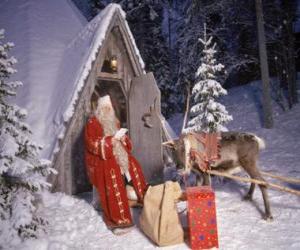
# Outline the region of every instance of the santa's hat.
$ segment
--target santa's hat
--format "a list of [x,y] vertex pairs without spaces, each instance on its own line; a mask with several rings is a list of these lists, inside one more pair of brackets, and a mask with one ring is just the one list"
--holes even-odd
[[105,96],[99,98],[98,101],[98,107],[101,107],[109,105],[112,106],[112,103],[109,95],[105,95]]

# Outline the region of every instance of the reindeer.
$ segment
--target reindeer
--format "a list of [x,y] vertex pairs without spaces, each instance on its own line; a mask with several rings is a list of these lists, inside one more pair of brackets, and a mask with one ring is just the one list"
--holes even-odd
[[[210,166],[212,170],[216,170],[222,172],[232,173],[238,170],[243,169],[251,178],[264,181],[264,180],[257,166],[257,161],[260,149],[266,148],[263,139],[262,139],[253,134],[237,132],[221,132],[220,145],[220,158]],[[203,144],[199,142],[194,134],[189,133],[187,134],[182,134],[177,140],[173,140],[163,143],[163,145],[172,148],[175,152],[175,159],[177,162],[178,167],[182,169],[181,174],[190,174],[191,171],[200,172],[204,178],[204,184],[209,184],[209,179],[207,174],[201,170],[192,156],[191,158],[191,151],[192,149],[200,152],[204,150]],[[259,185],[262,195],[264,201],[265,211],[264,219],[268,220],[272,220],[273,218],[271,214],[269,201],[267,191],[267,187],[263,185]],[[251,183],[250,189],[244,198],[246,200],[252,200],[253,193],[255,189],[255,184]]]

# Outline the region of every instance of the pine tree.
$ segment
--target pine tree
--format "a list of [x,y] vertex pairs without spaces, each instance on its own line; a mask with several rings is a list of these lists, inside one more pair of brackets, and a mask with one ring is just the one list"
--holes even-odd
[[217,63],[215,58],[216,48],[215,50],[216,44],[212,44],[212,36],[207,40],[206,33],[206,29],[204,29],[204,40],[200,39],[198,40],[204,45],[203,56],[201,59],[202,62],[196,73],[196,82],[192,89],[192,93],[194,104],[190,110],[192,118],[189,122],[186,131],[191,132],[215,132],[225,130],[224,125],[229,121],[233,119],[228,113],[226,109],[222,104],[218,103],[215,99],[222,95],[226,95],[227,91],[220,84],[217,79],[220,72],[224,70],[224,65]]
[[11,82],[8,81],[11,75],[16,72],[13,66],[17,61],[14,57],[10,57],[8,53],[14,45],[11,43],[4,43],[4,29],[0,30],[0,225],[0,245],[12,246],[29,237],[36,237],[39,232],[43,229],[46,223],[44,219],[35,214],[37,198],[37,194],[43,189],[49,186],[45,178],[52,170],[49,161],[38,158],[38,152],[42,148],[31,140],[31,132],[29,127],[24,121],[27,114],[26,110],[20,108],[16,105],[9,104],[16,93],[16,89],[23,84],[19,81]]
[[203,34],[203,23],[206,23],[209,28],[206,32],[211,36],[213,36],[218,45],[218,61],[226,65],[226,74],[222,74],[226,85],[231,86],[237,85],[242,79],[238,78],[242,76],[245,83],[245,76],[249,77],[249,70],[253,68],[257,63],[257,59],[255,43],[255,35],[253,27],[254,23],[252,20],[254,17],[249,6],[254,1],[246,0],[240,5],[240,1],[224,0],[208,0],[204,1],[192,0],[182,1],[182,12],[178,12],[181,17],[177,31],[178,63],[178,88],[185,89],[185,85],[190,85],[195,81],[194,77],[194,73],[197,69],[200,63],[198,55],[202,49],[198,42],[198,38]]

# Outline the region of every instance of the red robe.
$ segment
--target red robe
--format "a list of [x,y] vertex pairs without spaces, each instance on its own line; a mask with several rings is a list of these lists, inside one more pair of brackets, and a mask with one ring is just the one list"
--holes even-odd
[[[122,174],[119,166],[113,153],[112,136],[105,136],[101,125],[97,118],[93,116],[88,121],[85,128],[85,156],[87,172],[91,183],[97,188],[100,198],[101,204],[104,214],[104,220],[109,227],[129,226],[133,224],[126,191]],[[128,154],[128,167],[134,188],[138,197],[139,201],[142,201],[146,190],[146,182],[139,164],[135,158],[131,154],[132,144],[127,136],[124,144],[123,144]]]

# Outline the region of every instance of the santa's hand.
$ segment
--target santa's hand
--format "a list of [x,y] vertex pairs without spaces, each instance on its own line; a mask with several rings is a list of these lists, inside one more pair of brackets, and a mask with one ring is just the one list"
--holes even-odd
[[126,145],[126,140],[127,136],[125,135],[120,138],[122,139],[120,139],[123,144]]
[[128,130],[125,128],[120,128],[122,129],[118,130],[114,136],[115,139],[120,140],[124,137],[125,137],[125,133],[126,134]]

